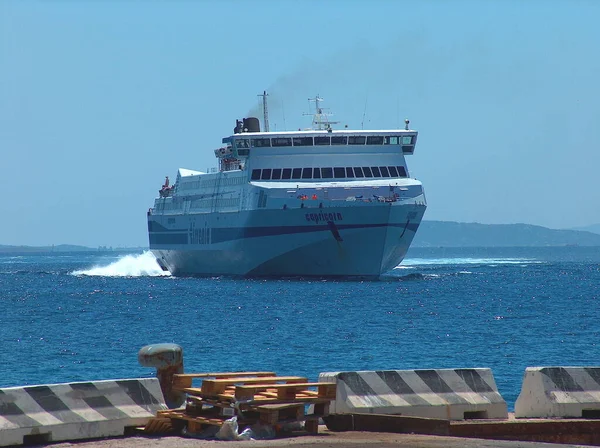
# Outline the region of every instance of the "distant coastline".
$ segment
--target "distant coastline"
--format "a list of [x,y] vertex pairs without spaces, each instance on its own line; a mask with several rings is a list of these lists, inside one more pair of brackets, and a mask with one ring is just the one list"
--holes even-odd
[[101,246],[94,248],[85,246],[64,244],[59,245],[45,246],[8,245],[0,245],[0,254],[13,253],[55,253],[78,252],[107,252],[122,253],[141,252],[149,249],[146,247],[119,247],[115,248],[107,246]]
[[539,247],[582,246],[600,246],[600,234],[583,230],[550,229],[542,226],[523,224],[487,224],[440,221],[423,221],[418,230],[412,245],[414,247]]
[[[594,231],[571,229],[558,230],[529,224],[486,224],[443,221],[423,221],[420,226],[412,245],[414,247],[530,247],[573,246],[600,246],[600,232],[595,234],[595,229],[600,227],[596,225],[585,227]],[[0,253],[34,253],[63,252],[142,252],[149,247],[117,247],[101,246],[95,248],[77,245],[61,244],[49,246],[0,245]]]

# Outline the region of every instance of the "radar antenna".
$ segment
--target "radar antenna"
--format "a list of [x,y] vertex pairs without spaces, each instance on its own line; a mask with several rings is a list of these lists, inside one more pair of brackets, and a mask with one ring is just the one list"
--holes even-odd
[[266,91],[263,91],[263,94],[256,95],[263,98],[263,103],[264,123],[264,128],[265,132],[269,132],[268,108],[267,105],[267,97],[268,95]]
[[313,129],[318,130],[327,130],[331,129],[331,124],[338,124],[339,122],[335,121],[331,121],[327,118],[333,115],[332,114],[323,112],[325,109],[321,108],[319,103],[324,100],[318,95],[313,98],[308,99],[310,109],[310,103],[313,102],[315,103],[315,113],[306,113],[302,115],[313,115],[312,125]]

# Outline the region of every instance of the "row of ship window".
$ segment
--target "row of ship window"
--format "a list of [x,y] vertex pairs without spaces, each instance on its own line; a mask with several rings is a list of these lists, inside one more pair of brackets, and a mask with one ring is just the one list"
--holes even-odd
[[301,146],[345,145],[405,145],[414,145],[414,136],[366,136],[338,136],[294,137],[264,138],[257,138],[249,139],[239,138],[235,140],[235,144],[236,148],[262,147]]
[[270,180],[303,179],[321,179],[362,178],[388,178],[407,177],[407,173],[404,166],[381,166],[379,167],[349,167],[305,168],[277,168],[253,169],[251,175],[251,180]]

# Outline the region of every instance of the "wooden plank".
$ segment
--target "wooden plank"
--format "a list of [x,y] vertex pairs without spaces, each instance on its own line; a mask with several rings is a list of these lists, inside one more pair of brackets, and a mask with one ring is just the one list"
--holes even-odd
[[173,376],[172,388],[175,390],[179,390],[183,388],[187,388],[192,386],[192,382],[194,378],[210,378],[221,379],[241,377],[271,377],[276,376],[276,373],[264,371],[258,371],[254,372],[221,372],[199,373],[175,374]]
[[302,394],[304,394],[308,396],[312,396],[316,397],[320,395],[319,394],[317,391],[304,390],[306,391],[302,391]]
[[336,385],[335,383],[307,383],[269,384],[263,384],[241,385],[236,386],[235,391],[235,395],[236,399],[252,399],[257,392],[268,390],[268,391],[275,390],[277,391],[277,398],[282,399],[295,399],[297,394],[302,393],[309,395],[306,389],[310,387],[317,387],[318,391],[316,392],[318,397],[325,398],[335,399]]
[[173,375],[173,378],[203,378],[212,377],[217,379],[221,379],[241,377],[274,377],[277,375],[273,372],[263,371],[250,372],[246,371],[239,372],[226,372],[204,373],[198,373],[176,374]]
[[266,410],[264,411],[275,410],[279,410],[283,409],[294,408],[302,406],[303,408],[304,404],[305,403],[282,403],[278,404],[262,404],[254,407],[254,409],[258,410],[259,411]]
[[[290,403],[290,400],[282,400],[274,398],[257,399],[256,398],[253,400],[241,403],[239,406],[243,408],[245,407],[252,408],[252,407],[264,404],[275,404]],[[320,404],[322,403],[329,404],[331,400],[323,398],[315,397],[308,397],[306,398],[297,398],[293,400],[293,403],[304,404]]]
[[321,383],[317,388],[318,396],[321,397],[331,398],[332,400],[336,399],[337,385],[336,383]]
[[314,435],[318,434],[318,419],[307,419],[305,422],[305,430],[310,434]]
[[[313,404],[318,404],[322,403],[329,404],[332,399],[317,397],[307,397],[297,396],[294,400],[281,400],[276,397],[276,393],[269,396],[264,396],[260,395],[255,395],[252,400],[246,400],[238,402],[238,406],[243,409],[245,409],[251,406],[263,404],[268,404],[289,403],[292,401],[296,403]],[[201,398],[202,401],[212,405],[220,402],[222,406],[227,406],[231,403],[235,403],[237,400],[233,397],[225,397],[221,396],[215,397],[205,397]]]
[[288,383],[306,383],[307,377],[289,376],[283,377],[245,377],[221,379],[216,379],[212,380],[208,379],[203,380],[201,390],[203,394],[210,395],[217,395],[223,393],[226,387],[229,386],[239,384],[274,384],[283,382]]
[[179,413],[170,417],[171,419],[180,420],[184,420],[190,422],[194,422],[197,424],[214,425],[221,426],[227,418],[208,417],[196,416],[191,416],[184,413]]
[[257,406],[254,410],[258,411],[260,415],[260,422],[267,424],[274,425],[282,421],[299,421],[303,419],[305,415],[304,404],[296,404],[270,405]]

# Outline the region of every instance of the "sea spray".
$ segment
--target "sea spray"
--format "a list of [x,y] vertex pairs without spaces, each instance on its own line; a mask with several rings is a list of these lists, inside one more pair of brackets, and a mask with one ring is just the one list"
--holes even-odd
[[71,275],[79,276],[83,275],[88,276],[123,277],[161,276],[168,276],[171,274],[162,270],[158,264],[153,254],[149,251],[145,251],[144,253],[135,255],[131,254],[120,257],[117,261],[111,263],[105,266],[95,266],[89,269],[73,271]]

